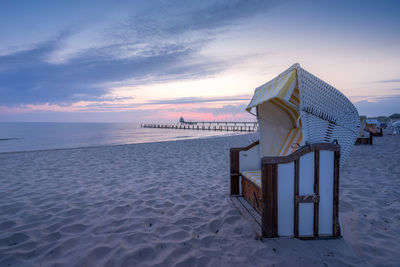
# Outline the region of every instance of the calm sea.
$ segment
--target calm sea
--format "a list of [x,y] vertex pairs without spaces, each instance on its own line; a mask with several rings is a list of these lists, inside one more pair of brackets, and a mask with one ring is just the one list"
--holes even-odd
[[207,131],[179,130],[169,129],[158,129],[140,128],[140,124],[128,123],[48,123],[0,122],[0,152],[10,152],[70,148],[84,147],[106,145],[128,144],[178,140],[200,138],[225,135],[232,135],[232,132]]

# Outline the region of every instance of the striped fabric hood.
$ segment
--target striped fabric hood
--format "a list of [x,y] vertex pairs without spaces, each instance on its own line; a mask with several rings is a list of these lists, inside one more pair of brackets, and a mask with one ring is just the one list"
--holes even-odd
[[[265,103],[272,103],[286,112],[292,121],[293,129],[299,129],[303,138],[302,142],[306,144],[338,142],[341,147],[341,162],[342,164],[352,148],[359,132],[360,122],[358,111],[348,98],[338,90],[302,68],[297,63],[295,64],[272,80],[256,88],[253,96],[245,111],[252,113],[252,109]],[[274,114],[265,114],[257,114],[259,122],[269,116],[274,116]],[[288,138],[289,142],[286,146],[294,146]],[[268,127],[263,128],[268,132]]]
[[[262,85],[255,89],[254,95],[246,109],[249,113],[252,108],[263,103],[274,99],[278,99],[282,101],[289,102],[297,85],[297,73],[296,69],[294,69],[288,73],[287,73],[280,77],[278,77],[263,85]],[[299,103],[298,91],[296,94],[296,102],[291,103],[297,107]]]

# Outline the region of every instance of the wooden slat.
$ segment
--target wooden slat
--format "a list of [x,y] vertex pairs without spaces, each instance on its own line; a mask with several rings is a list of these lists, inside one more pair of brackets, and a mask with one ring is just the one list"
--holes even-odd
[[[248,202],[252,204],[255,209],[261,213],[262,211],[262,205],[261,201],[262,197],[261,192],[261,188],[253,182],[245,177],[242,177],[242,182],[241,180],[242,186],[242,195]],[[256,202],[255,200],[257,200],[259,205],[257,206]],[[256,199],[254,197],[255,194],[256,198]]]
[[258,236],[262,238],[261,229],[261,217],[259,213],[255,211],[253,207],[241,196],[232,196],[231,199],[234,204],[238,209],[239,211],[250,224],[251,226]]
[[314,219],[313,224],[314,236],[317,237],[319,232],[319,171],[320,155],[320,151],[316,150],[314,153],[314,193],[318,200],[317,202],[314,202]]
[[321,196],[313,194],[315,195],[306,195],[300,196],[302,195],[297,196],[297,202],[300,203],[319,203],[320,201],[320,197]]
[[294,163],[294,208],[294,237],[298,237],[299,221],[299,204],[298,200],[299,194],[299,163],[300,165],[299,159],[296,159]]
[[243,206],[244,207],[245,207],[248,212],[257,224],[260,228],[261,226],[261,217],[260,213],[256,211],[252,205],[242,197],[239,197],[238,199]]
[[304,155],[311,152],[319,150],[336,151],[340,151],[340,145],[329,143],[317,143],[319,144],[315,144],[307,145],[303,146],[294,152],[286,156],[276,157],[263,157],[261,160],[262,164],[274,164],[287,163],[292,162]]
[[273,212],[274,232],[274,236],[277,237],[278,237],[278,166],[279,165],[275,164],[273,166],[273,191],[274,193],[273,198],[273,202],[271,206],[273,207]]
[[333,191],[334,189],[333,196],[334,196],[333,203],[333,236],[340,236],[340,230],[338,218],[339,218],[339,177],[340,157],[340,151],[335,151],[334,158],[334,182]]
[[266,164],[262,166],[262,233],[263,237],[278,237],[278,229],[277,222],[278,221],[277,214],[277,178],[277,164]]
[[237,150],[231,149],[230,152],[230,174],[231,172],[230,179],[230,195],[238,195],[239,193],[239,151]]

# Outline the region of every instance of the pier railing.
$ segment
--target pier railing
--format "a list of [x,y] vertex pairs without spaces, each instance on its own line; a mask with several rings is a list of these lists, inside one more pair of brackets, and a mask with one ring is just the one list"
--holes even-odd
[[141,128],[148,128],[171,129],[197,130],[221,131],[249,132],[256,132],[258,129],[258,122],[186,122],[188,123],[170,124],[141,124]]

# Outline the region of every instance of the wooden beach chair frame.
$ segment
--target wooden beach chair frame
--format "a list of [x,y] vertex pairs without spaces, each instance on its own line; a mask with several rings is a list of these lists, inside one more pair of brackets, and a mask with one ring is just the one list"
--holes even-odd
[[[365,123],[365,128],[370,132],[372,136],[376,137],[380,137],[384,135],[383,134],[382,127],[381,127],[377,125],[379,124],[370,123],[369,124],[367,120]],[[379,131],[377,128],[379,127]]]
[[257,117],[259,124],[259,141],[243,148],[231,148],[230,153],[230,196],[233,202],[249,220],[260,237],[292,237],[304,239],[335,238],[340,236],[339,213],[339,168],[349,154],[356,140],[360,127],[360,119],[357,109],[341,92],[302,68],[297,63],[270,81],[256,88],[253,96],[246,110]]
[[[281,166],[293,163],[293,202],[293,210],[288,212],[293,212],[293,232],[292,237],[303,239],[332,238],[340,237],[339,210],[339,179],[340,157],[340,146],[336,144],[322,143],[304,146],[291,154],[281,157],[263,157],[261,160],[261,188],[248,179],[241,173],[240,169],[241,164],[240,159],[246,160],[243,156],[249,157],[242,152],[247,152],[259,146],[258,140],[245,148],[230,148],[230,197],[233,202],[241,212],[251,223],[258,236],[267,238],[280,237],[279,232],[278,214],[280,214],[279,205],[279,192],[282,192],[278,189],[279,179],[288,179],[288,177],[280,176],[278,170]],[[321,179],[326,178],[319,175],[321,174],[320,167],[320,159],[322,151],[333,152],[333,187],[332,229],[331,234],[319,234],[319,228],[320,212],[319,207],[321,199],[320,191]],[[299,171],[301,158],[310,153],[314,153],[314,177],[313,194],[309,195],[299,195]],[[303,235],[299,231],[299,206],[304,203],[313,203],[313,234]]]
[[373,135],[370,131],[368,137],[357,137],[355,144],[357,145],[364,144],[372,145],[373,143]]
[[[372,139],[373,133],[372,135],[371,131],[367,131],[365,127],[366,123],[366,116],[360,116],[360,126],[357,138],[355,144],[358,145],[363,144],[367,144],[372,145],[373,143],[373,137]],[[368,138],[366,135],[368,132]]]

